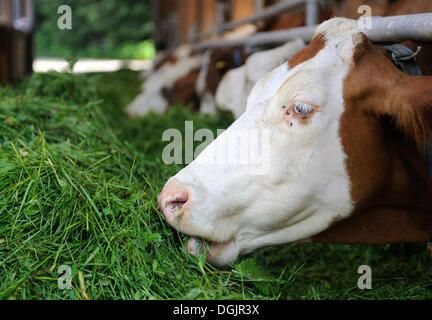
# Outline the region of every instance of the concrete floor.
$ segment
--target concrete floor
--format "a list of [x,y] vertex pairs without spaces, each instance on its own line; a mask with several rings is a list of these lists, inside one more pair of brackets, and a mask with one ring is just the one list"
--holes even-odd
[[[152,66],[152,60],[127,60],[105,59],[79,59],[75,65],[72,73],[108,72],[113,72],[123,68],[128,68],[137,71],[149,71]],[[60,72],[66,70],[67,70],[68,64],[65,59],[57,58],[53,58],[37,57],[33,63],[33,68],[35,72],[46,72],[52,70]]]

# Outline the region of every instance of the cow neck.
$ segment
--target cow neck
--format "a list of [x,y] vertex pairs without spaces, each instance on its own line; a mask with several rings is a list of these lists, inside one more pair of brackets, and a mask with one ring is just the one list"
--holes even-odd
[[[409,210],[401,210],[397,207],[360,207],[349,218],[342,221],[334,221],[329,228],[321,233],[316,235],[311,238],[311,242],[337,243],[352,244],[358,243],[373,244],[379,244],[399,242],[428,242],[428,247],[432,258],[432,232],[430,227],[425,229],[419,227],[418,219],[423,215],[429,212],[423,212],[425,208],[430,206],[430,199],[426,197],[415,197],[423,203],[411,203]],[[426,174],[425,180],[428,190],[432,190],[432,177],[428,180],[426,172],[422,173],[424,169],[418,168],[418,163],[416,158],[409,155],[415,154],[414,147],[408,144],[403,137],[398,136],[394,136],[399,154],[403,158],[403,162],[410,163],[413,168],[416,175],[423,176]],[[431,166],[432,158],[431,154],[432,148],[432,139],[429,139],[425,157],[428,164],[428,169],[430,176],[432,173]],[[411,58],[399,63],[406,63],[407,60],[414,59],[412,64],[416,64],[414,51],[410,51]],[[409,70],[420,70],[414,67],[412,68],[405,68],[405,72],[409,74]],[[415,194],[423,190],[409,190],[410,193]],[[392,51],[383,51],[387,52],[388,59]],[[422,210],[417,217],[418,209]],[[397,63],[397,68],[402,68]],[[403,52],[408,52],[404,48]]]
[[[420,67],[415,58],[420,51],[422,46],[418,46],[416,51],[414,52],[409,48],[401,44],[395,44],[393,45],[383,47],[390,52],[392,56],[393,62],[396,66],[406,73],[413,76],[421,76],[422,72]],[[426,163],[430,178],[432,179],[432,136],[425,143],[425,157]],[[430,235],[428,244],[429,252],[432,259],[432,231]]]

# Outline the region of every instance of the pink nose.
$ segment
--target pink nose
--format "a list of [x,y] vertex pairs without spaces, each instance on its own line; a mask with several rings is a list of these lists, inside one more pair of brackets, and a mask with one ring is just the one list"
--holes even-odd
[[179,219],[187,209],[190,201],[189,191],[185,188],[178,187],[174,182],[171,182],[166,185],[161,193],[158,198],[159,207],[166,219],[169,224],[174,225],[175,220],[178,216]]

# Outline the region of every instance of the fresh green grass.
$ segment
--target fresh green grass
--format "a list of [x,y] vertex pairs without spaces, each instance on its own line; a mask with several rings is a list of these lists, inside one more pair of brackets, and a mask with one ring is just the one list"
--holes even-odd
[[[0,299],[153,299],[417,299],[432,298],[432,262],[424,245],[408,247],[401,245],[384,246],[303,244],[293,244],[260,250],[223,269],[216,269],[204,263],[204,257],[193,257],[185,253],[184,244],[186,238],[169,227],[157,209],[156,198],[167,178],[176,173],[181,167],[162,164],[161,153],[165,143],[161,141],[162,132],[169,127],[184,131],[184,120],[194,120],[194,130],[206,127],[214,130],[227,127],[233,120],[228,115],[207,116],[194,114],[178,105],[163,116],[153,114],[139,120],[131,120],[122,115],[121,108],[139,92],[139,81],[136,72],[122,71],[116,73],[85,76],[52,73],[34,76],[18,89],[0,89]],[[364,264],[371,266],[373,273],[373,290],[358,290],[358,267]],[[58,286],[58,269],[62,264],[72,268],[72,290],[61,290]]]

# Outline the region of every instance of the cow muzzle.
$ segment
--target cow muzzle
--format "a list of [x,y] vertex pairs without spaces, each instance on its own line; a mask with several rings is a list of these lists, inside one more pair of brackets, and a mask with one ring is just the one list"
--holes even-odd
[[221,266],[234,261],[238,257],[239,251],[236,242],[232,239],[222,242],[213,241],[208,234],[204,235],[197,230],[196,226],[190,222],[191,193],[189,189],[178,185],[175,180],[170,180],[166,185],[158,197],[158,205],[168,223],[175,229],[185,234],[190,236],[188,241],[187,250],[189,254],[196,256],[203,254],[207,254],[207,261],[212,264]]
[[190,194],[188,189],[177,186],[174,182],[169,182],[164,188],[158,198],[159,206],[167,221],[172,227],[176,227],[178,224],[180,219],[182,219],[190,204]]

